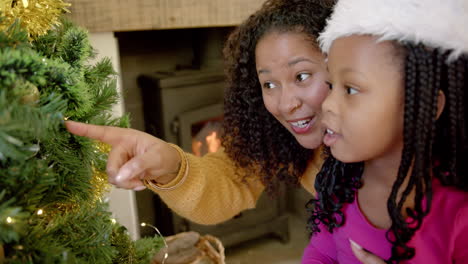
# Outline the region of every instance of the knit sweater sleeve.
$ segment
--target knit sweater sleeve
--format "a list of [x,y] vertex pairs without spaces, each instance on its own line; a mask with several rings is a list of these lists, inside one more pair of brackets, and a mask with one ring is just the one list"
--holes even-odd
[[[185,152],[176,145],[171,145],[177,149],[182,158],[181,168],[173,181],[165,185],[157,186],[145,180],[145,185],[160,196],[163,201],[176,213],[194,222],[207,225],[220,223],[230,219],[245,209],[254,208],[258,199],[265,188],[256,175],[254,170],[239,169],[222,149],[214,153],[205,154],[202,158]],[[315,196],[314,184],[315,176],[323,163],[318,150],[309,163],[300,181],[303,187]],[[247,176],[245,182],[243,176]]]
[[201,224],[216,224],[230,219],[243,210],[255,207],[257,201],[264,188],[263,184],[259,181],[257,177],[247,177],[247,181],[243,181],[243,177],[247,172],[236,167],[234,163],[222,149],[215,153],[210,153],[200,157],[184,153],[179,147],[174,146],[183,157],[181,167],[178,174],[174,180],[168,184],[159,188],[152,184],[145,182],[147,187],[159,195],[164,202],[176,213],[194,222]]

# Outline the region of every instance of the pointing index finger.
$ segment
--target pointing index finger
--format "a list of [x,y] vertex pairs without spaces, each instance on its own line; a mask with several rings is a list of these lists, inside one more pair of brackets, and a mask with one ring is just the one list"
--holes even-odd
[[121,128],[108,126],[103,126],[87,124],[78,122],[70,121],[66,121],[65,123],[67,130],[73,134],[80,136],[89,137],[87,138],[95,139],[108,144],[113,145],[119,142],[121,138],[122,133]]

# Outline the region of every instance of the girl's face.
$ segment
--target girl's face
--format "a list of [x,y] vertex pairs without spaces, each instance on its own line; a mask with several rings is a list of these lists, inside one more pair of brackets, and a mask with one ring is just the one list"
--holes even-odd
[[391,42],[376,43],[376,38],[369,36],[353,36],[336,39],[330,49],[328,61],[330,93],[322,105],[324,127],[328,130],[323,141],[331,150],[334,157],[343,162],[354,162],[369,161],[381,158],[400,158],[403,145],[404,86],[402,59],[397,56],[395,48]]
[[261,85],[263,99],[266,109],[284,126],[293,134],[298,142],[305,148],[314,149],[321,145],[324,131],[320,121],[320,112],[322,103],[328,93],[328,88],[325,82],[327,74],[324,56],[314,44],[313,40],[306,33],[282,32],[271,32],[263,36],[257,44],[255,52],[256,58],[256,67],[259,81]]

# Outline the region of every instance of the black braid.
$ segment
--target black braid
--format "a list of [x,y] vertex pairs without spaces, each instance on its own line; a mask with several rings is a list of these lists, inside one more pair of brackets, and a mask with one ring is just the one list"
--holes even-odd
[[[400,166],[387,205],[392,224],[387,233],[387,239],[392,243],[392,254],[387,263],[398,263],[403,260],[411,259],[416,251],[407,245],[422,223],[425,216],[430,212],[432,197],[432,176],[438,178],[442,183],[468,192],[467,167],[466,161],[468,156],[467,126],[466,117],[468,113],[464,89],[468,89],[468,56],[462,56],[455,61],[447,64],[448,53],[418,45],[407,44],[399,49],[404,49],[405,65],[404,69],[405,79],[405,102],[403,138],[404,144]],[[354,192],[360,187],[359,180],[363,169],[355,170],[361,164],[343,164],[329,155],[316,179],[317,199],[313,199],[308,203],[310,214],[309,227],[313,234],[320,231],[318,224],[324,224],[330,232],[344,223],[343,204],[353,202]],[[436,119],[438,96],[441,90],[446,96],[445,108],[440,117]],[[411,192],[415,191],[414,208],[404,210],[403,206]],[[409,182],[398,199],[398,194],[407,176]],[[404,211],[413,221],[409,224],[403,215]],[[408,175],[411,165],[413,171]],[[350,183],[344,183],[345,179]]]
[[[429,212],[432,198],[431,172],[432,164],[432,148],[434,136],[437,107],[437,100],[440,84],[435,83],[436,77],[437,67],[441,68],[441,63],[437,63],[436,51],[429,52],[422,46],[413,46],[406,46],[407,58],[405,65],[405,80],[406,85],[405,94],[405,112],[412,112],[413,117],[408,119],[405,113],[404,130],[404,147],[399,172],[388,201],[388,209],[393,222],[386,237],[393,243],[391,261],[410,259],[415,255],[415,250],[406,245],[422,223],[423,218]],[[403,215],[403,206],[411,191],[415,191],[414,208],[406,209],[407,213],[413,220],[412,224],[407,223]],[[397,196],[403,182],[407,177],[409,164],[414,161],[411,175],[407,186],[400,199],[397,204]],[[408,130],[415,122],[417,127],[411,127],[413,131]],[[407,149],[412,149],[415,153],[408,153]],[[426,204],[423,205],[423,197],[426,197]],[[404,164],[406,171],[402,170]]]
[[341,210],[344,204],[353,202],[356,190],[361,187],[361,179],[363,168],[363,163],[358,163],[346,164],[339,161],[329,154],[327,150],[325,162],[322,166],[321,171],[317,174],[314,187],[319,195],[316,199],[311,199],[306,205],[306,209],[311,215],[308,222],[308,229],[312,235],[320,232],[319,225],[321,221],[327,228],[329,232],[333,232],[333,229],[342,226],[345,220],[345,217]]
[[[435,147],[435,153],[446,153],[446,155],[441,155],[438,157],[440,161],[440,165],[435,168],[441,180],[444,185],[457,186],[461,189],[468,190],[468,185],[463,176],[467,174],[467,167],[466,163],[468,144],[466,137],[466,126],[467,104],[463,87],[467,88],[467,79],[466,75],[467,71],[466,57],[462,57],[466,60],[460,59],[450,64],[446,70],[447,82],[446,94],[447,100],[445,108],[447,114],[440,118]],[[439,144],[437,142],[444,142]]]

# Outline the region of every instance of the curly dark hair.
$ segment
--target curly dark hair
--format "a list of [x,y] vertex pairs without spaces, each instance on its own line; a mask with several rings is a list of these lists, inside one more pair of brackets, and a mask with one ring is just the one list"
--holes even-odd
[[[468,143],[467,134],[468,98],[464,92],[468,87],[468,56],[465,55],[450,63],[446,63],[449,53],[436,49],[430,49],[422,44],[417,45],[406,43],[398,46],[404,59],[405,91],[405,102],[403,139],[404,145],[398,173],[386,206],[393,223],[387,233],[387,238],[392,244],[392,254],[387,263],[395,263],[412,258],[415,254],[415,249],[406,245],[420,227],[424,218],[431,210],[432,190],[432,180],[435,176],[444,186],[451,186],[464,191],[468,191],[467,173]],[[329,155],[316,178],[315,186],[319,198],[310,200],[307,206],[311,214],[308,226],[313,235],[320,231],[318,224],[323,223],[330,232],[344,224],[345,218],[342,209],[344,204],[353,202],[355,193],[361,186],[360,180],[363,169],[363,163],[345,164]],[[414,208],[405,212],[414,220],[410,225],[406,222],[402,212],[403,205],[412,191],[415,191]],[[437,100],[440,90],[446,95],[446,104],[441,116],[437,119]],[[400,201],[396,198],[407,177],[409,183],[404,189]],[[427,204],[422,205],[424,196]],[[408,175],[411,165],[413,171]]]
[[264,106],[260,84],[257,78],[255,56],[255,49],[258,41],[266,34],[270,32],[295,32],[308,34],[311,40],[311,45],[317,44],[316,39],[319,33],[324,28],[327,18],[331,12],[334,1],[304,0],[267,0],[262,7],[231,33],[224,48],[228,86],[226,90],[224,104],[223,145],[227,154],[239,167],[253,169],[258,174],[268,193],[273,195],[277,190],[277,185],[279,181],[297,185],[314,151],[306,149],[299,144],[291,133],[270,114]]

